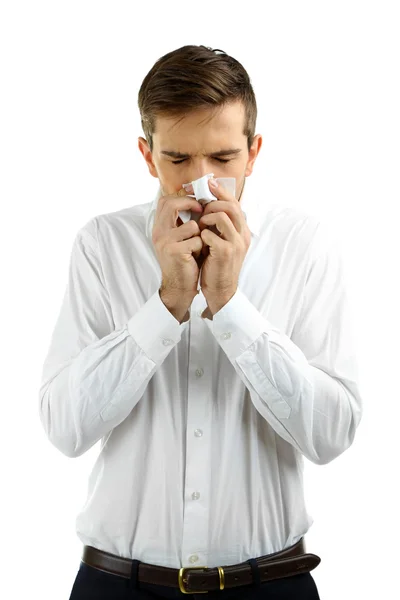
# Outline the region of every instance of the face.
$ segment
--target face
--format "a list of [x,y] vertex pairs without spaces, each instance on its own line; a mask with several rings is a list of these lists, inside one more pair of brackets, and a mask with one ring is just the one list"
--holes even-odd
[[[163,195],[173,194],[182,188],[182,183],[188,183],[212,172],[215,178],[222,177],[234,177],[236,181],[236,197],[239,202],[246,177],[250,175],[262,143],[261,135],[255,135],[250,153],[247,148],[247,138],[243,133],[244,107],[241,102],[236,102],[217,109],[202,109],[194,111],[183,117],[158,117],[156,124],[156,131],[153,136],[153,152],[151,153],[145,138],[139,137],[139,148],[143,155],[151,175],[159,179]],[[215,156],[223,150],[236,150],[233,152]],[[168,153],[176,153],[172,157]]]

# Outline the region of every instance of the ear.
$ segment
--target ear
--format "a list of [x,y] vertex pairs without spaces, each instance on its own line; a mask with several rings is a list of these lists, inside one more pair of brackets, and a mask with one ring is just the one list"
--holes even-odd
[[138,147],[143,156],[146,163],[149,171],[152,176],[158,178],[158,174],[152,158],[152,154],[149,147],[147,140],[142,137],[138,137]]
[[249,153],[249,158],[246,166],[245,177],[249,176],[253,172],[254,164],[262,145],[262,138],[261,134],[257,134],[254,138]]

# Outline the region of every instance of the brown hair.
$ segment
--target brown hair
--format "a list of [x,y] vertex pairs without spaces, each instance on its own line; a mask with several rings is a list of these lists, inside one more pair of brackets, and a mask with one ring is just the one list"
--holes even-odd
[[138,103],[143,131],[152,153],[153,149],[153,136],[157,116],[173,117],[182,116],[195,109],[211,107],[218,109],[231,102],[242,101],[245,108],[245,114],[243,134],[247,136],[248,151],[254,139],[257,111],[256,99],[249,76],[241,63],[221,50],[204,46],[186,45],[159,58],[144,79],[138,94]]

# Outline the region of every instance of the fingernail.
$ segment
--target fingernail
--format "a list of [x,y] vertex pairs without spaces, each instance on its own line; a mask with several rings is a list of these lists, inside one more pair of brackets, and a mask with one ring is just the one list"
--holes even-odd
[[187,183],[189,184],[183,184],[183,187],[188,194],[193,194],[194,190],[193,191],[193,187],[191,183]]
[[209,182],[211,186],[212,187],[218,188],[216,187],[218,187],[218,183],[215,179],[211,178],[210,177]]

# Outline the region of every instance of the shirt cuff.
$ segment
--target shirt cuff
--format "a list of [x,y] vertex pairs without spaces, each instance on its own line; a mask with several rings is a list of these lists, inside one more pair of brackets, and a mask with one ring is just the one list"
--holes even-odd
[[161,300],[159,293],[159,288],[142,307],[129,320],[127,324],[127,328],[130,334],[138,345],[154,363],[161,364],[174,346],[180,341],[183,332],[189,323],[189,319],[180,323],[170,312]]
[[252,345],[264,332],[268,332],[269,328],[274,329],[273,325],[264,318],[238,287],[235,293],[232,297],[218,312],[213,315],[213,319],[208,321],[208,326],[218,341],[220,345],[230,360],[233,361]]

